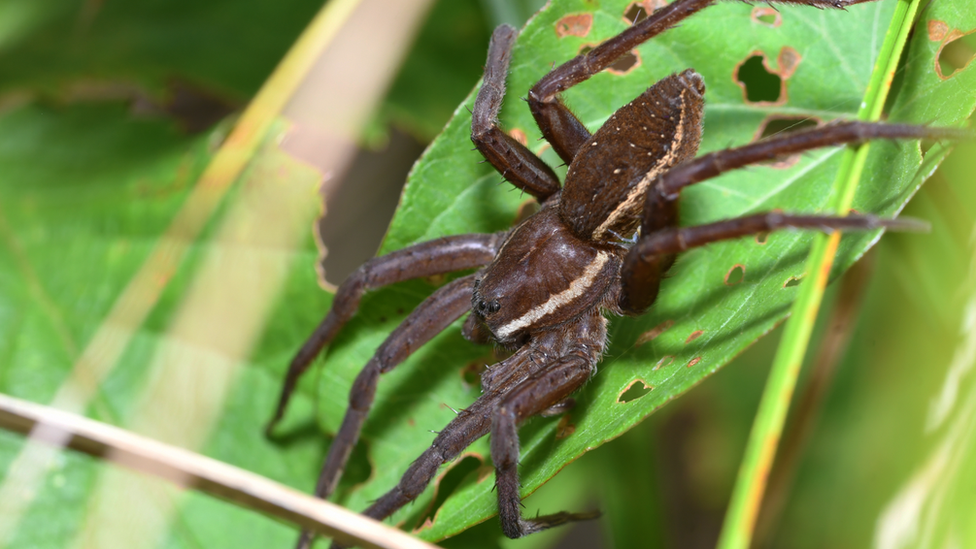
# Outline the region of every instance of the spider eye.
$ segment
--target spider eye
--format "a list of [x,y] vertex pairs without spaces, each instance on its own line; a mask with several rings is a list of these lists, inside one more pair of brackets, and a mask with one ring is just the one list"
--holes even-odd
[[496,300],[491,300],[489,303],[482,299],[479,299],[476,304],[476,308],[479,313],[483,316],[497,312],[500,308],[500,303]]

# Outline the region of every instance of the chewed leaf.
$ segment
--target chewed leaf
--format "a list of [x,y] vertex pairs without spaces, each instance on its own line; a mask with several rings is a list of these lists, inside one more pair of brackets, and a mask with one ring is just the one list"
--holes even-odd
[[[697,249],[681,256],[651,312],[637,319],[612,319],[610,349],[594,379],[577,395],[569,437],[557,418],[532,420],[521,430],[523,494],[528,494],[581,454],[620,434],[721,367],[784,318],[797,290],[787,280],[800,280],[810,238],[802,232],[781,232]],[[826,122],[855,116],[893,8],[888,0],[837,11],[777,6],[775,24],[756,24],[752,5],[720,3],[636,50],[640,63],[624,72],[605,71],[564,93],[565,101],[593,132],[618,108],[662,77],[692,66],[704,76],[707,88],[703,152],[752,141],[771,120]],[[455,372],[483,356],[484,351],[463,340],[456,325],[381,380],[376,405],[362,435],[369,442],[373,476],[342,503],[359,510],[394,486],[408,466],[434,440],[427,430],[440,430],[454,415],[442,402],[460,410],[480,394]],[[471,97],[455,111],[456,115],[414,168],[381,253],[444,235],[496,231],[510,226],[523,199],[472,151],[469,138]],[[507,98],[501,117],[503,127],[525,133],[530,148],[552,160],[525,103],[517,100],[554,65],[570,59],[586,44],[599,43],[627,28],[628,1],[554,0],[523,29],[514,51]],[[837,168],[838,148],[812,152],[786,164],[739,171],[685,190],[681,205],[682,225],[692,225],[776,208],[789,212],[822,211]],[[336,429],[345,410],[345,391],[384,337],[433,287],[427,282],[415,282],[371,294],[359,314],[330,349],[320,384],[321,422],[328,430]],[[922,158],[916,143],[879,143],[873,148],[854,209],[892,217],[902,208],[929,171],[920,169]],[[461,484],[423,527],[422,538],[436,540],[460,531],[497,512],[492,479],[480,477]],[[743,61],[757,56],[770,74],[779,75],[774,101],[749,101],[735,75]],[[971,103],[943,112],[897,106],[891,120],[955,124],[973,111]],[[876,233],[844,237],[834,275],[847,268],[879,238]],[[930,82],[926,90],[948,102],[963,92]],[[653,391],[621,399],[621,391],[637,379]],[[393,519],[414,528],[418,511],[405,509]],[[919,66],[934,60],[934,47],[919,52]],[[487,441],[479,440],[469,451],[487,456]],[[430,490],[419,498],[415,509],[426,508],[433,494]],[[971,67],[953,78],[973,78]]]

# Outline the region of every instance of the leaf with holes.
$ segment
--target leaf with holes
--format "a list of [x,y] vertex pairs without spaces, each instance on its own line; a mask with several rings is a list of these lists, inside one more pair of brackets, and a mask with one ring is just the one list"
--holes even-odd
[[[692,66],[704,76],[707,87],[703,152],[749,142],[775,128],[855,117],[894,5],[888,0],[839,11],[781,7],[772,15],[765,8],[733,3],[711,7],[666,34],[638,48],[631,59],[564,93],[565,101],[592,131],[616,110],[663,76]],[[801,282],[810,234],[781,232],[691,251],[680,258],[650,313],[640,318],[612,320],[610,349],[595,377],[577,397],[578,406],[562,419],[534,419],[521,428],[523,496],[586,451],[614,438],[703,379],[783,320]],[[434,439],[427,431],[439,429],[480,393],[463,375],[490,358],[489,351],[464,341],[456,327],[444,333],[380,381],[376,404],[362,434],[374,472],[366,482],[347,492],[342,502],[357,511],[394,486],[408,466]],[[509,227],[523,199],[470,149],[470,96],[413,170],[381,253],[445,235],[495,231]],[[525,135],[531,148],[555,165],[558,161],[542,140],[525,103],[516,100],[553,66],[627,28],[632,5],[626,1],[588,2],[581,0],[555,0],[524,28],[514,51],[502,124],[513,135]],[[839,147],[723,176],[683,191],[682,224],[691,225],[776,208],[792,212],[817,212],[825,206],[837,166]],[[416,281],[370,294],[358,315],[330,347],[320,382],[320,422],[333,433],[342,418],[351,381],[388,332],[434,288],[432,281]],[[460,482],[439,509],[430,509],[433,488],[393,518],[430,539],[443,539],[497,512],[486,439],[474,443],[467,452],[484,463]],[[890,216],[897,213],[945,153],[935,148],[923,159],[917,142],[876,144],[854,205],[856,210]],[[896,112],[898,121],[955,124],[972,111],[971,103],[961,103],[965,88],[925,83],[932,96],[961,106],[936,112],[910,103]],[[849,266],[878,239],[877,233],[844,237],[833,275]],[[960,0],[943,2],[957,28],[972,26]],[[912,60],[922,65],[933,62],[934,48],[928,46]],[[905,90],[929,77],[923,73],[902,84]],[[973,78],[970,66],[952,78]]]

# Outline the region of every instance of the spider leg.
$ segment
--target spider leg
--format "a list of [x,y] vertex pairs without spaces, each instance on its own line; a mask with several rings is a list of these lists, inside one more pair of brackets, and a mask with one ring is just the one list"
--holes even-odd
[[511,50],[518,32],[510,26],[502,24],[494,32],[491,39],[482,85],[477,96],[472,114],[471,138],[477,149],[498,172],[516,187],[537,198],[540,203],[560,189],[560,182],[551,168],[527,148],[498,127],[498,116],[505,94],[505,82],[511,57]]
[[918,125],[844,121],[810,129],[783,134],[739,147],[711,152],[675,167],[662,175],[656,186],[657,192],[667,199],[676,200],[678,193],[682,188],[748,165],[818,148],[849,143],[856,143],[874,139],[909,139],[962,140],[973,138],[973,132],[963,129],[930,127]]
[[[487,434],[492,427],[492,420],[502,403],[510,402],[511,395],[521,395],[508,407],[516,413],[516,421],[552,407],[565,400],[571,392],[584,383],[603,350],[606,327],[605,319],[599,314],[582,321],[578,337],[565,346],[563,337],[555,333],[544,334],[483,374],[482,379],[483,394],[469,407],[461,411],[445,428],[440,431],[431,445],[407,470],[397,485],[373,503],[363,514],[378,520],[385,519],[421,494],[436,474],[440,466],[454,459],[475,440]],[[548,516],[538,520],[551,526],[567,521],[594,517],[590,514],[573,515],[565,513],[561,522]],[[566,355],[572,367],[557,361],[558,366],[554,371],[545,357]],[[514,506],[518,507],[518,492],[516,488]],[[588,365],[578,362],[585,357]],[[338,549],[340,545],[333,543],[332,549]],[[568,346],[570,352],[560,352]],[[514,443],[517,456],[517,436]],[[529,402],[540,397],[539,402]]]
[[571,163],[580,147],[590,138],[590,134],[582,124],[562,102],[558,95],[569,88],[586,80],[608,67],[620,57],[642,43],[674,26],[680,21],[712,4],[716,0],[678,0],[655,11],[645,19],[599,45],[588,52],[577,56],[554,69],[537,82],[528,94],[529,106],[544,136],[567,164]]
[[[491,426],[491,415],[498,402],[519,380],[524,379],[534,365],[529,348],[524,348],[492,369],[505,370],[512,375],[488,390],[470,406],[464,409],[443,429],[438,433],[430,447],[426,450],[412,463],[396,486],[378,499],[361,514],[379,520],[386,518],[421,494],[436,474],[440,466],[454,459],[475,440],[487,434]],[[332,549],[340,549],[341,545],[333,542]]]
[[595,370],[596,359],[587,351],[560,358],[520,384],[509,394],[495,410],[491,431],[491,453],[496,472],[496,482],[502,531],[510,538],[517,538],[569,522],[598,518],[599,512],[579,513],[562,512],[526,519],[521,516],[521,499],[518,472],[519,450],[518,425],[529,417],[540,414],[564,401],[588,380]]
[[893,139],[973,139],[972,132],[962,129],[847,121],[778,136],[739,147],[712,152],[677,166],[661,175],[648,190],[641,228],[643,238],[629,251],[622,268],[622,289],[619,304],[624,314],[642,314],[656,299],[661,278],[673,263],[677,252],[722,240],[788,227],[824,230],[867,230],[879,228],[907,229],[909,224],[895,220],[885,220],[870,216],[833,217],[827,216],[792,216],[775,213],[760,214],[694,227],[678,228],[678,201],[681,188],[751,164],[817,148],[880,138]]
[[367,290],[406,280],[483,266],[492,260],[503,240],[504,233],[450,236],[411,246],[368,261],[353,273],[338,289],[329,312],[295,356],[291,362],[283,384],[275,414],[266,427],[266,433],[270,433],[283,415],[298,380],[325,345],[329,343],[357,310],[362,296]]
[[[316,496],[324,499],[332,494],[342,474],[351,452],[358,440],[364,422],[373,403],[380,374],[389,372],[471,308],[471,294],[474,286],[475,274],[454,281],[439,289],[420,305],[391,333],[358,375],[350,391],[348,408],[339,430],[329,449],[315,491]],[[297,547],[307,547],[314,536],[309,531],[303,531]]]
[[[562,102],[558,95],[569,88],[586,80],[613,64],[617,59],[644,42],[675,26],[684,19],[713,4],[717,0],[678,0],[655,11],[646,18],[587,52],[564,63],[547,74],[535,84],[528,94],[528,103],[544,137],[566,163],[570,164],[581,146],[589,139],[590,134],[584,126]],[[873,0],[768,0],[772,3],[781,3],[840,8]]]

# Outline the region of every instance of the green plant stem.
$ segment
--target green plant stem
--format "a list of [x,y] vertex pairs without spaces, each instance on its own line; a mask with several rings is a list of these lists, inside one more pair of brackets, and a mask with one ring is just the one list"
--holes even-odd
[[[718,544],[719,549],[744,549],[749,546],[769,474],[801,366],[818,313],[840,238],[840,232],[829,235],[817,235],[808,260],[805,278],[785,328],[748,442]],[[858,119],[874,121],[879,119],[920,0],[900,0],[896,8],[858,114]],[[832,212],[845,216],[850,208],[870,148],[868,143],[849,147],[844,151],[839,172],[833,188]]]

